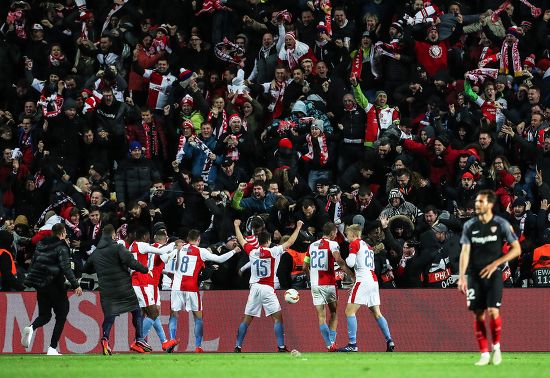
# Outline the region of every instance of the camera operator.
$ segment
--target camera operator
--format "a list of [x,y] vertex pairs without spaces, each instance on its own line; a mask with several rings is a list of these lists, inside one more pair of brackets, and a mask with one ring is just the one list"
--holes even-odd
[[25,280],[25,285],[36,288],[39,314],[30,326],[23,328],[22,345],[26,348],[30,347],[33,334],[36,329],[45,325],[50,321],[52,308],[55,314],[55,323],[47,355],[61,355],[57,350],[58,343],[69,311],[69,303],[64,285],[66,276],[76,295],[80,296],[82,291],[71,268],[70,252],[67,240],[67,232],[63,223],[57,223],[52,228],[52,236],[44,238],[38,243],[29,272]]

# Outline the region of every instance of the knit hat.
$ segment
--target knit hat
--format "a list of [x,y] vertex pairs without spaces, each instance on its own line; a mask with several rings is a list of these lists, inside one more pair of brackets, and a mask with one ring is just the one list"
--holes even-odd
[[132,151],[137,149],[141,150],[142,148],[142,146],[140,142],[138,141],[132,141],[130,144],[129,151],[132,152]]
[[512,26],[508,28],[506,32],[506,35],[511,35],[519,39],[522,35],[521,30],[516,26]]
[[251,235],[245,237],[246,242],[252,246],[254,248],[259,248],[259,243],[256,237],[257,236]]
[[193,97],[188,94],[187,94],[182,98],[181,103],[182,106],[185,105],[193,106],[194,102]]
[[16,226],[21,224],[24,225],[28,226],[29,225],[27,217],[24,215],[19,215],[15,218],[14,225]]
[[322,120],[318,119],[317,119],[312,123],[312,127],[314,127],[318,129],[322,132],[324,132],[324,124]]
[[428,33],[432,31],[433,30],[438,31],[437,25],[432,25],[428,27],[427,31]]
[[446,147],[450,144],[449,138],[447,136],[443,135],[440,135],[434,138],[435,141],[438,141]]
[[390,191],[388,195],[388,200],[391,201],[391,199],[395,198],[399,198],[399,199],[403,200],[403,196],[399,189],[395,188],[391,190]]
[[435,134],[435,131],[433,127],[428,125],[429,126],[426,126],[422,129],[426,134],[428,138],[433,138]]
[[337,194],[342,192],[340,187],[337,185],[334,184],[330,186],[328,192],[326,193],[330,196],[332,196],[337,195]]
[[225,157],[221,164],[223,168],[224,167],[230,167],[233,163],[234,165],[234,160],[233,160],[229,157]]
[[431,228],[436,232],[447,232],[448,230],[447,226],[441,223],[438,223]]
[[307,115],[307,109],[305,103],[302,101],[299,100],[295,102],[291,112],[293,113],[297,112],[301,112],[305,115]]
[[363,228],[364,230],[364,226],[366,222],[366,221],[363,215],[358,215],[360,214],[356,215],[355,215],[352,220],[352,224],[356,224],[360,226],[362,230]]
[[528,66],[532,68],[536,67],[535,66],[535,56],[534,54],[530,54],[530,55],[526,57],[523,63],[524,66]]
[[296,36],[294,32],[292,31],[287,31],[285,35],[285,40],[287,36],[293,38],[291,39],[296,40]]
[[77,106],[76,101],[71,98],[68,98],[64,100],[62,108],[64,109],[62,110],[72,109],[76,109]]
[[282,138],[278,143],[278,147],[281,148],[285,148],[292,149],[293,147],[292,141],[290,139],[286,138]]
[[163,32],[166,36],[167,35],[169,34],[167,25],[165,24],[160,25],[158,28],[155,29],[155,33],[159,31]]
[[380,95],[386,95],[387,98],[387,94],[384,90],[380,90],[375,93],[375,98],[376,98]]
[[328,33],[328,29],[324,22],[321,21],[321,22],[316,26],[317,32],[326,34]]
[[188,69],[182,68],[180,68],[180,72],[178,76],[181,82],[180,85],[185,89],[188,85],[190,80],[197,77],[197,74]]
[[400,20],[393,22],[390,27],[395,28],[399,34],[403,32],[403,28],[402,21]]
[[372,41],[375,37],[374,33],[368,30],[366,30],[362,33],[362,37],[370,38]]
[[519,197],[514,200],[512,207],[521,206],[526,206],[526,202],[525,198],[521,197]]
[[237,114],[235,113],[231,115],[230,116],[228,120],[228,123],[232,123],[231,122],[236,119],[241,120],[241,117]]
[[152,234],[153,236],[159,231],[164,229],[165,230],[167,229],[166,224],[163,222],[157,222],[153,225],[152,230]]
[[465,172],[462,176],[461,178],[463,179],[468,178],[474,180],[474,178],[473,174],[469,172]]

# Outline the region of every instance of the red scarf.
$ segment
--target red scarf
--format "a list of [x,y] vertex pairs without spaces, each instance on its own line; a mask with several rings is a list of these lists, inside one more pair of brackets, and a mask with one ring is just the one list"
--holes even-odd
[[286,81],[280,81],[273,80],[270,87],[271,102],[269,106],[268,105],[268,109],[272,114],[272,118],[275,119],[279,118],[283,113],[283,98],[287,84]]
[[[235,161],[239,160],[240,154],[238,148],[235,146],[229,146],[227,152],[226,156],[234,161]],[[231,134],[230,137],[238,140],[241,136],[241,134],[235,134],[237,135]]]
[[[328,148],[326,138],[326,136],[323,132],[317,139],[320,149],[320,155],[319,157],[320,165],[323,166],[325,165],[328,159]],[[313,142],[311,134],[307,134],[306,139],[308,147],[308,153],[302,156],[302,160],[308,161],[313,160],[314,156]]]
[[[221,112],[222,117],[221,130],[217,128],[215,128],[213,133],[219,138],[222,134],[226,132],[228,128],[228,124],[227,113],[225,109]],[[210,111],[208,115],[208,122],[212,124],[213,113]],[[220,113],[218,113],[219,117]]]
[[363,61],[363,51],[362,47],[359,47],[355,56],[353,59],[352,63],[351,72],[351,76],[356,78],[357,80],[361,80],[362,67]]
[[50,66],[57,67],[58,67],[62,64],[65,63],[65,56],[63,55],[57,58],[53,57],[50,53],[49,58],[49,60]]
[[331,36],[332,35],[331,22],[331,16],[332,8],[330,0],[320,0],[315,3],[319,3],[319,6],[321,10],[325,13],[325,26],[327,30],[327,35]]
[[508,54],[510,47],[512,54],[512,62],[514,74],[515,77],[521,77],[522,75],[521,58],[518,49],[518,42],[517,40],[510,46],[506,41],[502,44],[500,64],[499,72],[502,74],[510,74],[510,63],[508,60]]
[[150,160],[154,156],[158,156],[159,151],[158,150],[158,134],[156,126],[154,122],[150,125],[142,121],[142,126],[144,131],[145,137],[145,157]]

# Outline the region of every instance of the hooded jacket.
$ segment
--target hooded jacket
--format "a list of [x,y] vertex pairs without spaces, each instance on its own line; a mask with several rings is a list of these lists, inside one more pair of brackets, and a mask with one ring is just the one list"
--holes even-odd
[[[396,215],[404,215],[411,219],[414,224],[417,217],[423,213],[413,204],[409,202],[405,201],[403,196],[399,189],[391,189],[388,195],[388,204],[381,212],[380,216],[390,218]],[[391,201],[394,198],[400,198],[400,204],[396,207],[392,206]]]

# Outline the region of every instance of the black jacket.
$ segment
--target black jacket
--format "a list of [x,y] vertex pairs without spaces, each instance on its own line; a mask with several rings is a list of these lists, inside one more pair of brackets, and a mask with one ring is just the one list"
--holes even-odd
[[76,289],[79,285],[71,268],[70,252],[65,240],[61,240],[55,236],[43,238],[37,245],[29,271],[25,281],[26,286],[38,289],[44,288],[50,285],[58,285],[62,286],[67,278],[72,288]]
[[122,245],[118,244],[109,237],[102,237],[95,250],[89,257],[83,269],[84,272],[91,273],[96,272],[98,277],[99,287],[101,295],[101,304],[105,316],[126,313],[139,308],[138,301],[132,286],[130,273],[128,272],[128,268],[135,270],[141,273],[147,273],[148,269],[137,261],[127,249]]

